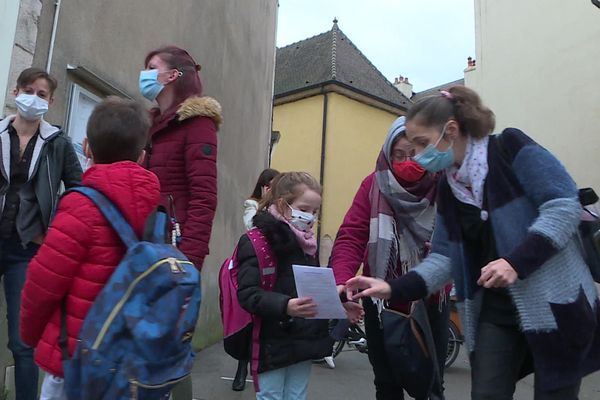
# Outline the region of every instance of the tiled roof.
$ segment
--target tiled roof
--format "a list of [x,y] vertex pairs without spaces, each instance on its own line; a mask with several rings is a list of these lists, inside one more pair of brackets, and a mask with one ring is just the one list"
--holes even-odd
[[331,30],[296,43],[277,49],[274,93],[276,97],[328,82],[335,81],[367,94],[383,100],[402,108],[407,108],[412,102],[398,91],[349,39],[339,28],[335,20]]
[[454,86],[464,86],[464,79],[460,79],[455,81],[444,84],[422,91],[423,92],[414,93],[411,99],[413,103],[416,102],[422,98],[436,94],[443,90],[447,90]]

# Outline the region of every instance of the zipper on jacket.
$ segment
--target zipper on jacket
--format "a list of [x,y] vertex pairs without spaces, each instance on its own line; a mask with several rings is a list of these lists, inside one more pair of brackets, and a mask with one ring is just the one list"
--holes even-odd
[[[139,282],[160,267],[166,263],[169,263],[169,259],[163,259],[158,261],[137,277],[131,284],[123,296],[116,305],[111,312],[102,327],[97,337],[92,346],[92,349],[97,350],[99,347],[110,326],[131,295],[133,291]],[[193,266],[193,263],[188,261],[184,261],[176,260],[180,264],[188,264]],[[185,271],[180,266],[181,271]]]
[[55,197],[52,188],[53,188],[53,184],[51,175],[49,157],[50,156],[46,155],[47,170],[49,183],[50,187],[49,187],[51,198],[51,206],[52,206],[51,211],[50,222],[55,211]]

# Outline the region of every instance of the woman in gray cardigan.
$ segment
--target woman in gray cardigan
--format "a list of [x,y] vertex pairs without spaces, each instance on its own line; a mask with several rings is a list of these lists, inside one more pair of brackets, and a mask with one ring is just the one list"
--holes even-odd
[[584,261],[576,238],[581,212],[576,185],[559,161],[551,154],[518,129],[508,128],[499,135],[489,136],[494,127],[494,114],[483,106],[476,92],[464,87],[453,87],[448,91],[422,100],[411,109],[407,117],[407,136],[416,147],[415,161],[430,171],[446,171],[439,185],[437,214],[431,254],[409,273],[389,283],[365,277],[353,278],[347,282],[347,291],[356,298],[368,296],[404,301],[414,300],[434,292],[453,278],[457,290],[458,306],[470,355],[472,375],[472,399],[512,399],[517,380],[531,372],[535,372],[535,400],[577,400],[581,377],[600,369],[600,303],[590,271]]

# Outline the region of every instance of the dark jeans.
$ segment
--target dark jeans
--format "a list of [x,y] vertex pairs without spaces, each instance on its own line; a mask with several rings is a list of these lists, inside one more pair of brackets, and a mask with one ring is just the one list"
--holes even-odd
[[[519,374],[530,353],[525,337],[519,330],[517,326],[501,326],[486,322],[480,323],[475,350],[471,355],[472,392],[471,400],[512,400],[516,384],[519,379]],[[534,400],[577,400],[580,386],[580,382],[572,386],[553,391],[546,391],[542,390],[537,379],[535,379]]]
[[38,369],[34,362],[33,355],[33,349],[23,344],[20,338],[19,326],[21,293],[25,281],[27,266],[40,247],[32,242],[25,249],[19,240],[15,239],[0,239],[0,277],[3,281],[7,307],[8,335],[8,348],[12,352],[15,364],[15,376],[16,398],[20,400],[32,400],[37,399],[38,379]]
[[[365,299],[363,303],[365,311],[365,326],[368,345],[368,356],[374,372],[375,377],[374,382],[376,390],[376,400],[403,400],[404,398],[402,383],[397,381],[392,375],[390,365],[394,361],[388,359],[385,351],[383,339],[383,332],[380,325],[377,309],[370,299]],[[441,311],[438,304],[432,305],[427,304],[429,320],[436,347],[436,351],[439,364],[440,376],[443,385],[444,362],[447,355],[449,306],[447,302],[443,304]],[[443,393],[438,393],[439,398],[443,398]]]

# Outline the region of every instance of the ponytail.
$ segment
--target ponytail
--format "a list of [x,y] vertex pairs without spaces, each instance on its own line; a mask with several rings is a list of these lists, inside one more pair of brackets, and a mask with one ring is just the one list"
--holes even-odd
[[413,120],[418,124],[428,127],[433,126],[441,130],[445,123],[450,119],[455,119],[458,123],[460,130],[463,135],[468,135],[474,138],[483,138],[492,132],[495,127],[495,116],[493,112],[483,104],[479,95],[474,91],[464,86],[454,86],[447,91],[443,91],[438,95],[429,96],[422,99],[415,104],[409,111],[407,117],[407,122]]

